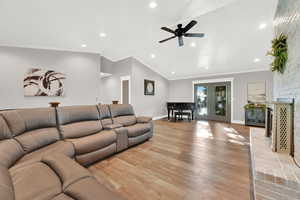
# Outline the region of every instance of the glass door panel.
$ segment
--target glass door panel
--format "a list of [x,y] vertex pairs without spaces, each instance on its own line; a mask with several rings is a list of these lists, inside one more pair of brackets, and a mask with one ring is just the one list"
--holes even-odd
[[199,84],[195,85],[194,92],[194,99],[196,106],[196,119],[203,120],[212,120],[230,122],[231,116],[231,104],[230,100],[231,92],[231,84],[226,82],[222,83],[213,83]]
[[226,86],[216,86],[215,91],[215,114],[219,116],[226,116],[226,111],[227,99],[226,90]]
[[208,115],[208,88],[206,86],[198,85],[196,88],[196,99],[195,99],[197,111],[197,116],[204,116]]

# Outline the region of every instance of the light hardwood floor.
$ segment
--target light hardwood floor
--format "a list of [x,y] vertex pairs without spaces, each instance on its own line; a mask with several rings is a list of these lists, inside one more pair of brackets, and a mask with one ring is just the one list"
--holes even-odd
[[249,128],[242,126],[223,123],[202,121],[184,122],[175,123],[164,120],[155,121],[155,131],[154,136],[151,140],[113,156],[105,160],[95,164],[89,168],[99,181],[128,200],[156,200],[160,199],[167,200],[246,200],[250,199],[249,149],[248,142]]

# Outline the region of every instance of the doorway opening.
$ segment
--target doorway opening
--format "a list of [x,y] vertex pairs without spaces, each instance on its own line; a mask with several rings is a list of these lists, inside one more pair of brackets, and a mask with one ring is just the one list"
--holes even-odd
[[123,76],[125,77],[121,77],[121,104],[129,104],[131,103],[130,92],[130,77],[128,76]]
[[195,116],[197,120],[213,120],[218,121],[231,122],[232,113],[231,112],[231,91],[232,85],[231,87],[231,82],[211,82],[209,83],[198,83],[194,84],[194,101],[196,105],[196,111]]

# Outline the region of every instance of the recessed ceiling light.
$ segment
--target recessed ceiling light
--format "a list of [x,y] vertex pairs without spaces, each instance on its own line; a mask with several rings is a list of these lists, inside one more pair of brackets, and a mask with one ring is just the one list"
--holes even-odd
[[261,29],[261,30],[266,28],[267,26],[267,24],[266,23],[262,23],[259,25],[259,29]]
[[193,42],[189,45],[192,47],[196,47],[196,43],[194,42]]
[[86,44],[82,44],[82,45],[80,46],[84,48],[88,46]]
[[106,37],[108,35],[105,33],[100,33],[99,36],[102,37]]
[[154,1],[153,1],[149,3],[149,7],[153,9],[157,7],[159,5]]
[[155,54],[151,54],[150,57],[154,59],[156,56]]
[[254,61],[256,63],[260,62],[260,59],[259,58],[255,58]]
[[174,75],[176,73],[174,72],[170,72]]

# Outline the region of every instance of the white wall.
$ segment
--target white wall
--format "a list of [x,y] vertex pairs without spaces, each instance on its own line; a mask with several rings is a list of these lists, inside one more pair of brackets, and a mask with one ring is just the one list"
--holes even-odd
[[[7,47],[0,47],[0,72],[1,76],[0,83],[0,109],[30,107],[43,107],[48,106],[48,103],[52,101],[58,101],[65,105],[90,104],[95,104],[98,100],[100,96],[100,55],[98,54],[79,53],[73,52],[46,50],[21,48]],[[66,74],[67,78],[65,82],[66,93],[64,97],[24,97],[23,86],[23,80],[27,69],[34,67],[49,69],[53,69]]]
[[117,62],[110,61],[110,60],[104,57],[102,57],[101,64],[101,69],[105,70],[101,72],[111,73],[112,75],[113,76],[106,77],[101,79],[101,97],[100,102],[104,104],[111,104],[113,100],[114,101],[117,100],[121,103],[121,83],[120,78],[123,76],[131,76],[132,74],[132,59],[130,58],[124,59]]
[[247,104],[247,86],[249,82],[266,81],[267,97],[268,100],[272,100],[273,90],[273,73],[266,71],[261,72],[255,72],[249,73],[235,74],[223,76],[205,77],[189,79],[177,80],[170,81],[169,92],[169,101],[174,102],[194,102],[193,97],[193,87],[192,83],[196,80],[218,79],[227,78],[234,78],[233,93],[234,91],[233,102],[232,101],[233,110],[232,117],[233,115],[233,121],[240,122],[244,122],[245,118],[244,113],[244,105]]
[[[121,83],[120,78],[123,76],[131,76],[131,104],[133,105],[136,115],[139,115],[155,117],[163,116],[167,114],[166,105],[168,98],[168,94],[169,84],[168,80],[164,78],[137,60],[131,57],[117,62],[113,62],[108,59],[103,57],[101,66],[104,71],[113,74],[110,77],[102,78],[101,90],[103,93],[100,103],[109,104],[114,100],[119,100],[121,103]],[[144,79],[155,80],[155,96],[144,96]]]
[[[133,59],[132,78],[132,104],[134,107],[136,114],[142,116],[160,117],[161,116],[167,115],[166,104],[168,100],[169,81],[157,73],[152,70],[142,63],[135,59]],[[144,95],[144,79],[153,80],[155,81],[155,96],[148,96]]]
[[[244,111],[243,107],[247,102],[247,83],[251,82],[265,80],[267,84],[267,93],[270,100],[272,96],[273,78],[272,72],[260,72],[211,77],[169,81],[164,78],[134,58],[128,58],[117,62],[113,62],[105,58],[101,58],[99,54],[79,53],[73,52],[46,50],[21,48],[7,47],[0,47],[0,109],[28,107],[46,107],[50,101],[58,101],[65,105],[95,104],[99,102],[104,103],[110,103],[114,100],[121,100],[121,87],[120,76],[131,76],[131,100],[137,115],[143,115],[155,117],[167,115],[166,106],[166,101],[193,101],[192,96],[192,81],[196,80],[205,79],[225,78],[234,77],[234,107],[233,120],[244,121]],[[67,74],[66,85],[66,95],[63,97],[24,97],[23,84],[23,80],[27,69],[32,67],[36,67],[48,69],[53,69]],[[144,79],[155,80],[155,96],[144,96]],[[100,79],[100,70],[103,64],[103,69],[113,74],[111,77]]]

